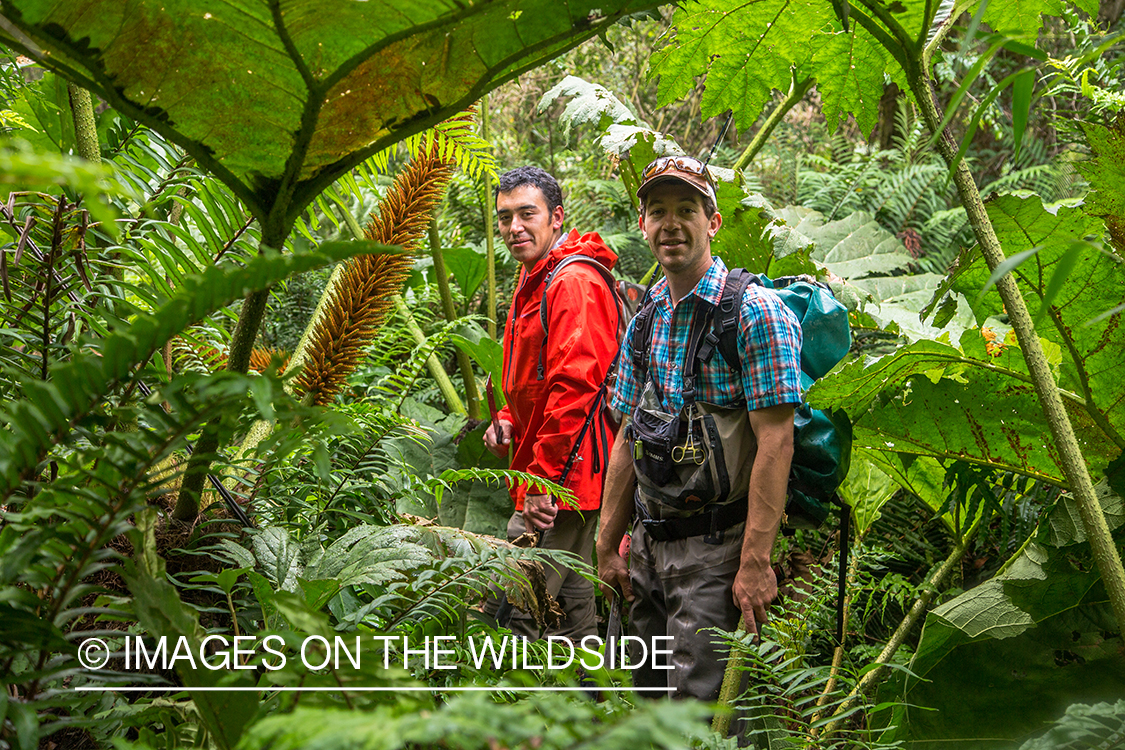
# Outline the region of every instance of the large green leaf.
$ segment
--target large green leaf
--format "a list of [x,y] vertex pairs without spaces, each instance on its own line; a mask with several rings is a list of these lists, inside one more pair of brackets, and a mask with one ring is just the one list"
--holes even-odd
[[[1125,381],[1120,372],[1121,353],[1125,348],[1124,312],[1094,320],[1121,303],[1125,293],[1125,265],[1116,257],[1079,243],[1085,238],[1101,236],[1103,223],[1080,207],[1044,207],[1039,196],[1020,197],[1005,194],[986,204],[990,218],[1007,257],[1038,247],[1039,251],[1013,271],[1033,317],[1043,314],[1037,327],[1038,334],[1062,349],[1060,386],[1079,395],[1087,404],[1086,423],[1091,423],[1116,446],[1109,458],[1125,447]],[[1003,314],[1003,304],[995,287],[980,296],[990,273],[980,253],[971,254],[951,283],[952,289],[965,295],[972,303],[979,322],[989,317]],[[1066,279],[1046,310],[1042,303],[1057,272]],[[1084,430],[1075,425],[1080,437]]]
[[869,459],[869,451],[854,451],[848,475],[839,489],[841,499],[850,507],[854,519],[857,538],[863,536],[880,517],[880,509],[891,499],[898,487],[889,475],[883,472],[878,464]]
[[[809,393],[810,402],[822,407],[837,406],[846,409],[855,423],[856,444],[879,450],[964,460],[1024,474],[1066,486],[1049,432],[1017,343],[1011,337],[986,345],[981,333],[967,329],[955,347],[922,340],[878,361],[853,363],[817,383]],[[1124,341],[1120,328],[1121,313],[1097,320],[1096,315],[1120,303],[1125,285],[1122,264],[1117,258],[1083,244],[1073,268],[1065,268],[1065,279],[1038,328],[1090,470],[1099,476],[1123,447],[1125,383],[1117,371]],[[1077,242],[1100,230],[1101,222],[1075,207],[1046,210],[1037,197],[1002,196],[988,203],[989,214],[1009,257],[1034,247],[1039,250],[1014,271],[1034,316],[1038,312],[1058,269]],[[939,288],[936,298],[951,290],[971,299],[978,320],[992,325],[1004,311],[995,288],[980,296],[990,273],[979,255],[969,254],[957,274]]]
[[817,90],[822,99],[822,106],[830,131],[834,131],[841,121],[846,121],[850,112],[863,132],[869,132],[877,124],[879,103],[882,93],[887,54],[874,38],[856,26],[849,32],[838,31],[829,35],[822,35],[813,56],[813,69],[817,78]]
[[[876,124],[885,74],[907,89],[904,72],[918,65],[939,11],[948,14],[953,3],[930,0],[898,0],[878,3],[874,12],[864,3],[850,3],[849,32],[844,32],[830,0],[703,0],[682,5],[672,19],[675,31],[664,48],[652,58],[651,72],[660,76],[659,101],[662,105],[685,96],[693,87],[697,76],[706,74],[706,87],[701,105],[702,116],[711,117],[732,109],[739,128],[750,128],[773,99],[774,91],[788,92],[791,82],[813,76],[830,129],[851,113],[862,131],[867,132]],[[1066,0],[992,0],[985,9],[983,21],[1007,36],[1036,39],[1044,14],[1059,15]],[[1078,0],[1075,4],[1094,16],[1098,12],[1097,0]],[[958,12],[974,13],[981,4],[957,5]]]
[[923,339],[937,339],[944,334],[950,342],[959,340],[966,328],[975,327],[973,314],[967,302],[958,295],[951,300],[955,308],[943,327],[937,327],[920,319],[919,312],[933,296],[934,290],[940,286],[944,278],[935,274],[918,274],[898,276],[863,278],[849,281],[851,285],[869,294],[873,300],[863,303],[861,310],[870,316],[881,327],[888,328],[893,324],[908,341]]
[[912,260],[900,240],[881,226],[868,213],[860,211],[841,219],[817,225],[816,217],[810,215],[802,223],[808,228],[804,231],[817,245],[811,256],[821,262],[831,271],[842,277],[850,279],[893,272],[903,270]]
[[821,33],[833,29],[834,17],[831,5],[823,0],[760,0],[756,2],[735,2],[731,0],[706,0],[681,6],[672,19],[676,32],[667,46],[653,57],[651,71],[660,76],[659,100],[662,105],[684,96],[693,87],[695,77],[706,72],[707,80],[701,106],[703,117],[711,117],[732,109],[739,128],[750,128],[777,91],[788,92],[794,77],[816,76],[830,127],[834,129],[842,116],[854,111],[861,128],[868,131],[877,120],[877,104],[883,87],[884,55],[868,34],[853,25],[851,33]]
[[910,454],[901,454],[890,451],[862,451],[863,455],[894,480],[899,486],[918,497],[936,511],[944,506],[949,491],[944,485],[946,470],[936,459]]
[[569,139],[572,128],[577,125],[592,124],[600,131],[605,131],[612,124],[648,126],[611,92],[603,86],[572,75],[569,75],[542,95],[536,109],[542,114],[561,97],[573,97],[558,117],[559,122],[563,127],[564,138]]
[[1125,121],[1118,120],[1112,129],[1093,123],[1081,123],[1092,153],[1092,158],[1078,163],[1078,169],[1088,181],[1094,192],[1088,197],[1088,212],[1103,219],[1106,223],[1111,243],[1119,253],[1125,253]]
[[959,542],[973,525],[962,522],[963,514],[957,506],[950,506],[949,497],[951,490],[946,483],[948,471],[941,461],[930,456],[896,452],[892,450],[876,451],[855,448],[855,453],[863,456],[888,476],[900,487],[914,495],[936,512],[945,510],[941,517],[949,534]]
[[[1062,486],[1066,484],[1053,443],[1043,438],[1050,433],[1018,348],[1011,345],[994,357],[985,350],[985,343],[979,332],[971,329],[962,336],[960,348],[924,339],[873,362],[856,361],[818,381],[808,392],[809,403],[818,408],[843,408],[853,421],[855,446],[876,450],[962,460],[1027,475]],[[1063,397],[1092,471],[1101,473],[1117,451],[1113,443],[1095,426],[1078,396],[1068,392]]]
[[[919,678],[906,684],[905,703],[937,710],[909,710],[900,723],[910,739],[927,739],[927,747],[966,747],[966,740],[978,738],[973,747],[1010,747],[1011,742],[1041,729],[1044,723],[1062,714],[1071,703],[1114,700],[1125,691],[1125,647],[1116,631],[1097,569],[1085,544],[1072,545],[1064,551],[1045,544],[1032,544],[999,576],[935,609],[927,618],[922,638],[910,667]],[[1053,515],[1071,512],[1058,507]]]
[[774,278],[797,274],[816,274],[816,265],[808,259],[814,246],[812,241],[777,218],[772,207],[760,194],[748,194],[738,183],[718,180],[718,207],[723,219],[722,229],[712,241],[712,251],[722,258],[729,268],[744,267],[755,273],[764,273]]
[[801,244],[813,243],[811,257],[833,273],[849,280],[904,270],[912,261],[901,241],[878,224],[868,213],[860,211],[838,220],[827,222],[820,212],[802,207],[787,206],[774,212],[776,217],[785,223],[795,235],[791,242],[799,238]]
[[[1034,40],[1042,26],[1042,15],[1059,16],[1068,3],[1063,0],[1006,0],[1002,2],[990,2],[985,10],[982,20],[996,31],[1009,36],[1023,36]],[[1075,0],[1074,5],[1079,7],[1091,16],[1097,16],[1099,8],[1097,0]]]
[[263,223],[284,235],[304,206],[339,176],[379,150],[463,110],[485,92],[605,29],[622,16],[656,6],[654,0],[577,0],[561,5],[551,0],[371,0],[132,0],[10,0],[3,3],[4,39],[49,67],[93,90],[120,111],[148,125],[175,142],[227,183]]

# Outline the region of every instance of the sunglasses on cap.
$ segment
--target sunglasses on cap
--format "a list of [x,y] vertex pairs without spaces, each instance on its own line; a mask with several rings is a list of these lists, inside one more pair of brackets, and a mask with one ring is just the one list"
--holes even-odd
[[671,170],[679,171],[703,177],[714,189],[714,181],[705,164],[696,158],[688,156],[664,156],[656,159],[647,165],[642,172],[640,182],[644,183],[652,178]]

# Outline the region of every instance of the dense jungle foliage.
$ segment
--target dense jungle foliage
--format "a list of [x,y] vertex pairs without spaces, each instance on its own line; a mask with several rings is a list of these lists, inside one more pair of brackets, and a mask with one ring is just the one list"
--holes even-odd
[[[735,748],[1112,748],[1125,746],[1125,377],[1125,87],[1123,0],[686,0],[669,7],[646,1],[384,0],[0,0],[0,282],[0,748]],[[840,492],[852,537],[842,541],[838,519],[780,536],[775,553],[783,590],[760,641],[732,632],[730,669],[748,671],[752,688],[721,706],[639,698],[625,668],[535,669],[553,657],[542,642],[486,657],[477,644],[506,637],[480,609],[485,592],[502,586],[516,605],[546,611],[535,562],[551,553],[504,543],[510,471],[483,448],[488,377],[499,384],[502,322],[518,270],[496,235],[491,190],[498,172],[527,162],[547,168],[563,183],[568,227],[599,232],[620,256],[618,275],[641,281],[655,264],[635,225],[638,172],[656,154],[709,156],[724,222],[714,247],[730,266],[827,278],[852,315],[853,355],[810,389],[809,403],[846,412],[855,434],[851,471]],[[723,729],[735,708],[747,727],[741,740]],[[844,576],[843,641],[838,641],[836,588]]]

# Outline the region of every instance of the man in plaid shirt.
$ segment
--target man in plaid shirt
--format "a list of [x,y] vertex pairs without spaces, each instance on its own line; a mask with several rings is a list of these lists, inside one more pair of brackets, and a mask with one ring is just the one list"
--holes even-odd
[[[677,695],[716,700],[723,676],[725,654],[706,627],[734,631],[741,615],[749,631],[757,632],[778,589],[770,557],[784,510],[793,444],[794,407],[801,402],[800,377],[801,330],[796,318],[771,291],[751,284],[743,295],[737,340],[742,368],[738,374],[717,354],[703,365],[694,387],[695,399],[728,408],[745,403],[755,444],[746,498],[725,503],[721,513],[712,505],[670,513],[667,506],[649,507],[635,491],[634,435],[625,426],[615,442],[608,469],[597,546],[599,573],[607,597],[617,588],[631,604],[630,621],[634,632],[652,649],[654,637],[672,638],[655,644],[671,650],[670,663],[652,668],[650,658],[633,675],[637,687],[667,687]],[[637,197],[641,200],[640,228],[667,277],[652,288],[653,326],[647,373],[659,410],[677,416],[684,407],[684,380],[689,333],[695,309],[718,303],[728,274],[724,263],[711,255],[710,244],[723,221],[716,209],[715,189],[705,165],[689,157],[661,157],[645,168]],[[633,325],[625,336],[612,406],[629,416],[639,407],[646,384],[633,365]],[[631,523],[632,543],[629,566],[619,552],[620,541]],[[663,520],[658,540],[642,521]],[[710,533],[701,529],[700,516],[711,518]]]

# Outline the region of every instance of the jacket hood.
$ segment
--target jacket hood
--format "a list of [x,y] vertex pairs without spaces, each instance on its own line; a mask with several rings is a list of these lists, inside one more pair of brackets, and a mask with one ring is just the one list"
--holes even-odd
[[561,244],[551,249],[543,259],[529,273],[528,280],[534,283],[538,281],[538,277],[545,278],[563,258],[573,254],[582,254],[594,258],[611,271],[619,258],[615,252],[607,246],[598,233],[592,232],[580,235],[577,230],[572,229]]

